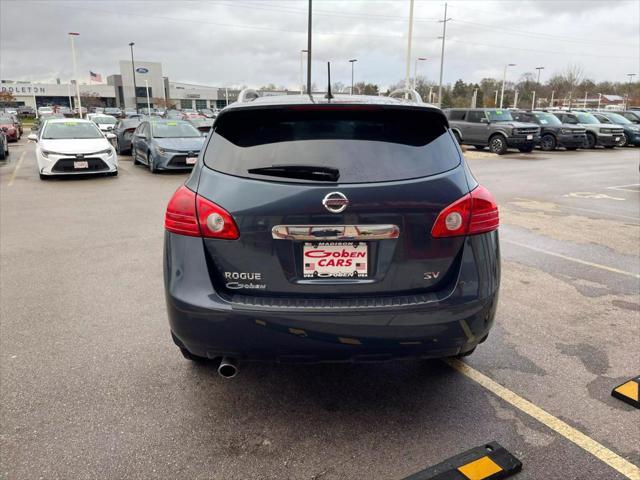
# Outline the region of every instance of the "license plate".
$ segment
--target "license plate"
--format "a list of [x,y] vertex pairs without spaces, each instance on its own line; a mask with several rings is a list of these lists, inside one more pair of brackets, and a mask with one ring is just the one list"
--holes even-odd
[[186,164],[189,165],[195,165],[197,161],[197,157],[186,157]]
[[88,167],[88,161],[75,161],[73,162],[74,166],[74,169],[87,169]]
[[531,135],[527,135],[527,140],[531,140],[533,139],[533,135],[529,134]]
[[362,242],[328,242],[310,243],[308,242],[303,245],[303,265],[305,278],[358,278],[367,277],[368,273],[368,249],[366,243]]
[[615,136],[614,141],[618,142],[616,141],[620,141],[620,137],[616,137]]

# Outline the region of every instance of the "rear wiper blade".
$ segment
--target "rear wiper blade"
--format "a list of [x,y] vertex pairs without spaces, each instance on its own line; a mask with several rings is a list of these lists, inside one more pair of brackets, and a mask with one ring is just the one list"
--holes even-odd
[[262,175],[267,175],[276,177],[293,178],[309,180],[335,182],[340,178],[340,173],[338,169],[329,167],[306,165],[271,165],[273,166],[249,169],[247,173]]

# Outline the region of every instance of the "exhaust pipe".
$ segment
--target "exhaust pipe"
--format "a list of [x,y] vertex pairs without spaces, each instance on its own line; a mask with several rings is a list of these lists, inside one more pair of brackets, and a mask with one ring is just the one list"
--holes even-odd
[[232,378],[237,375],[238,371],[237,361],[233,358],[227,357],[223,357],[219,366],[218,371],[219,375],[225,378]]

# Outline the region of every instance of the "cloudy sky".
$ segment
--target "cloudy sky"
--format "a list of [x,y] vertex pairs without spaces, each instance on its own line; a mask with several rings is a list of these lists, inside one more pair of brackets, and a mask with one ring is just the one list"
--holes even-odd
[[[129,58],[129,41],[136,41],[136,60],[162,61],[164,72],[171,80],[219,86],[259,86],[271,83],[296,89],[299,84],[300,49],[306,48],[307,0],[116,1],[112,0],[52,1],[0,0],[0,78],[49,82],[59,78],[64,82],[73,76],[68,34],[71,30],[81,34],[77,39],[78,67],[81,77],[89,70],[106,75],[118,72],[118,61]],[[563,71],[570,63],[582,66],[587,77],[596,80],[625,81],[627,73],[640,73],[640,0],[543,0],[463,1],[448,1],[448,15],[444,78],[445,84],[459,78],[476,81],[488,76],[501,77],[504,63],[515,63],[508,73],[514,79],[538,66],[545,66],[543,78]],[[314,44],[313,81],[319,85],[325,82],[325,61],[332,61],[332,80],[350,83],[350,58],[357,58],[356,79],[387,86],[404,77],[406,52],[409,0],[314,0],[313,40]],[[419,74],[436,81],[439,70],[442,24],[444,1],[416,0],[413,57],[428,57],[419,67]]]

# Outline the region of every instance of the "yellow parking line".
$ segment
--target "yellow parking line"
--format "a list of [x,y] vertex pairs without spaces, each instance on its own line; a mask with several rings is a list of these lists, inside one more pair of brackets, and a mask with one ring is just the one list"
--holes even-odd
[[19,159],[13,171],[7,186],[12,186],[15,180],[18,171],[24,158],[26,152],[24,150],[21,154]]
[[628,478],[634,480],[640,480],[640,468],[573,427],[508,389],[504,387],[485,375],[459,360],[455,359],[449,359],[444,361],[453,368],[505,401],[561,435]]
[[504,242],[509,243],[543,253],[577,263],[611,272],[629,276],[640,279],[640,274],[638,274],[599,264],[564,255],[518,242],[510,240],[503,240]]

